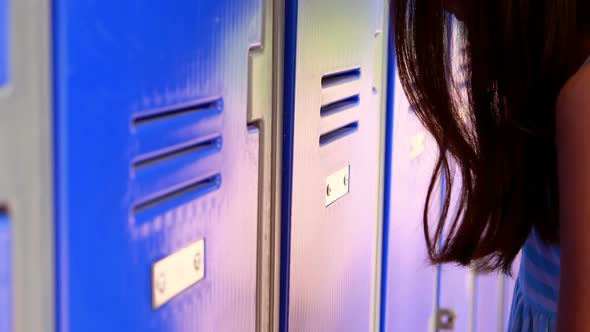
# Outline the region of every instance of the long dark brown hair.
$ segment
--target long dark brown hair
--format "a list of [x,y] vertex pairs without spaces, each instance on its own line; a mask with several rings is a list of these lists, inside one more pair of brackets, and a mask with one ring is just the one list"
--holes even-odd
[[[465,0],[461,22],[454,21],[444,7],[444,0],[393,0],[392,9],[398,72],[405,92],[416,114],[435,139],[440,153],[433,173],[424,212],[424,229],[430,259],[434,263],[454,262],[509,273],[513,261],[533,228],[550,244],[558,241],[558,202],[556,173],[555,106],[560,89],[576,69],[572,64],[572,51],[581,21],[576,15],[576,1],[569,0]],[[460,86],[453,72],[458,70],[452,65],[450,36],[451,23],[460,30],[458,41],[463,52],[464,86]],[[444,192],[441,212],[434,230],[429,227],[429,205],[437,193],[436,187],[441,178]],[[461,89],[465,90],[466,98],[458,98]],[[460,176],[461,187],[456,189],[458,180]]]

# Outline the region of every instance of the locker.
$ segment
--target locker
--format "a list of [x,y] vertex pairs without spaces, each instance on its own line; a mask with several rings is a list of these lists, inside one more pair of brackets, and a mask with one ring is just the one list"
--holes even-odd
[[[395,82],[393,143],[389,206],[389,212],[386,217],[384,257],[383,268],[382,331],[436,331],[436,313],[448,310],[453,314],[453,331],[502,331],[502,326],[506,323],[510,308],[511,295],[514,285],[512,278],[496,275],[475,274],[467,268],[448,265],[438,267],[429,265],[422,230],[422,212],[427,188],[437,153],[433,143],[410,109],[398,81]],[[432,213],[437,213],[436,206],[440,204],[440,199],[434,199]]]
[[[389,112],[393,112],[393,129],[390,138],[392,161],[390,168],[391,176],[389,180],[389,214],[386,214],[386,230],[384,237],[387,243],[383,266],[384,271],[383,284],[384,282],[382,330],[387,332],[408,331],[431,331],[435,312],[438,306],[438,273],[437,268],[428,264],[422,224],[424,204],[432,170],[437,156],[434,144],[426,131],[412,111],[402,89],[392,62],[389,74],[395,84],[395,90]],[[438,213],[439,197],[434,197],[432,204],[432,214]]]
[[[470,275],[464,269],[427,266],[420,221],[424,195],[435,156],[432,143],[404,100],[391,63],[388,74],[388,0],[286,0],[283,14],[282,2],[251,0],[125,2],[60,0],[42,4],[34,0],[0,0],[0,275],[0,332],[15,331],[358,331],[432,331],[436,309],[449,308],[457,314],[455,331],[495,331],[490,324],[506,324],[513,284],[513,279]],[[393,161],[390,177],[385,177],[385,111],[394,112],[387,150]],[[483,311],[483,303],[496,302],[492,315]],[[387,94],[395,101],[386,109]],[[390,195],[384,195],[383,186],[390,186]],[[385,242],[381,251],[381,226]],[[282,299],[276,288],[281,281]],[[284,114],[274,114],[284,105]]]
[[374,326],[377,315],[377,234],[381,216],[382,141],[383,133],[386,49],[387,40],[386,1],[332,0],[288,0],[285,9],[285,108],[284,123],[285,143],[283,183],[283,279],[282,326],[283,331],[368,331]]
[[56,146],[56,212],[58,273],[58,331],[255,331],[257,316],[257,242],[259,214],[258,210],[261,128],[247,113],[260,114],[261,110],[250,110],[251,57],[263,45],[264,9],[261,0],[229,1],[175,1],[137,2],[56,0],[54,11],[54,83]]
[[[387,180],[383,257],[381,331],[441,331],[445,330],[479,332],[506,330],[514,282],[512,278],[495,274],[478,274],[467,268],[450,265],[428,266],[423,234],[422,215],[427,188],[438,153],[434,144],[411,110],[397,78],[394,54],[391,48],[389,74],[391,82],[395,82],[394,88],[390,93],[388,128],[388,173]],[[453,28],[450,34],[452,49],[451,54],[458,70],[462,54],[455,41],[457,30]],[[439,195],[431,204],[431,213],[436,217],[441,203]],[[455,178],[456,187],[452,197],[456,199],[461,180],[458,173]],[[439,324],[451,317],[452,324]],[[437,322],[438,317],[443,318],[441,322]]]

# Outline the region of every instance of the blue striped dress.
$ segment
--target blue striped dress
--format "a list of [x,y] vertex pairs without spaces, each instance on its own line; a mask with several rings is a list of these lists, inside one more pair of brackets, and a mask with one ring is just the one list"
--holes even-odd
[[560,272],[560,250],[558,245],[548,245],[543,242],[535,230],[533,231],[523,247],[521,256],[520,271],[515,286],[508,331],[513,332],[552,332],[556,330],[556,319]]

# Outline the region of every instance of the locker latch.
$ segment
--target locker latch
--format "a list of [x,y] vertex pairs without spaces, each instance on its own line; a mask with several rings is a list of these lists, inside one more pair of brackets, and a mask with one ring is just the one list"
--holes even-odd
[[158,261],[152,265],[152,306],[155,310],[166,303],[171,299],[205,278],[205,240],[202,239],[185,247]]
[[349,193],[350,173],[350,166],[348,165],[343,168],[337,171],[330,175],[326,178],[325,201],[325,206],[328,206]]
[[445,308],[440,308],[436,311],[435,322],[435,330],[454,330],[456,315],[453,310]]

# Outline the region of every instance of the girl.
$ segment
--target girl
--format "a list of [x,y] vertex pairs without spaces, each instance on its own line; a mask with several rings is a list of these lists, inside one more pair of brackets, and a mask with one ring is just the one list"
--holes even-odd
[[[443,175],[445,188],[444,209],[434,229],[429,228],[428,213],[424,213],[424,227],[430,259],[434,264],[451,262],[510,273],[513,261],[522,248],[522,259],[511,312],[509,331],[590,331],[590,194],[590,66],[583,66],[590,53],[590,0],[396,0],[392,6],[395,28],[397,64],[402,85],[415,112],[437,142],[440,154],[432,177],[427,207],[437,180]],[[459,78],[450,58],[451,13],[457,18],[465,77]],[[455,168],[462,182],[451,208],[454,177]]]

